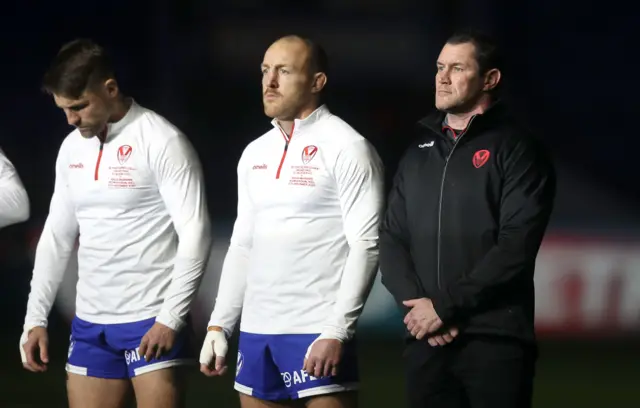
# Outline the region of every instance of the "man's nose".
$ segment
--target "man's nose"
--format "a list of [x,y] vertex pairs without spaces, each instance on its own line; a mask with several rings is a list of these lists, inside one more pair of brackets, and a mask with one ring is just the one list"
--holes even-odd
[[266,84],[268,88],[276,88],[278,87],[277,74],[275,71],[270,71],[267,75],[266,80]]
[[450,78],[447,72],[440,72],[438,75],[438,82],[441,83],[445,84],[450,83]]
[[80,123],[80,116],[75,113],[71,111],[66,112],[66,113],[68,124],[74,126],[78,126]]

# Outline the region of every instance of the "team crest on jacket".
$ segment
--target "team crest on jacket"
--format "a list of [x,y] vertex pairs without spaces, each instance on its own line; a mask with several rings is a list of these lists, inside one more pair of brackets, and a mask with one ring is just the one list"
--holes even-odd
[[122,165],[128,160],[131,155],[132,151],[132,147],[128,145],[123,145],[119,147],[117,155],[118,155],[118,160],[121,165]]
[[302,152],[302,161],[305,165],[309,163],[315,156],[318,150],[317,146],[311,145],[309,145],[304,148]]
[[480,151],[476,151],[474,155],[472,160],[473,164],[476,168],[479,168],[483,166],[488,160],[490,156],[490,152],[487,150],[478,150]]

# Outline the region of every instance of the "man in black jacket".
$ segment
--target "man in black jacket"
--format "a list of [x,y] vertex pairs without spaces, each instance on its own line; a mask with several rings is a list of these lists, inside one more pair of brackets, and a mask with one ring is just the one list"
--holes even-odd
[[509,114],[506,106],[495,95],[502,77],[496,44],[486,36],[470,32],[453,35],[443,47],[437,62],[435,112],[418,123],[418,137],[404,155],[394,181],[380,235],[380,265],[383,283],[406,313],[405,322],[409,334],[405,351],[408,397],[411,407],[527,408],[531,406],[532,383],[537,352],[534,331],[534,269],[536,257],[551,214],[555,193],[555,173],[551,162],[541,144]]

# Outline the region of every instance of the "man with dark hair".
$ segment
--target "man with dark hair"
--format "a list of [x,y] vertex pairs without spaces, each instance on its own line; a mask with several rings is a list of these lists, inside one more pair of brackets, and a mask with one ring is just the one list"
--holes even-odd
[[417,408],[460,407],[525,408],[531,406],[533,375],[537,352],[534,329],[534,265],[552,210],[555,193],[555,172],[549,157],[539,142],[510,114],[507,105],[492,94],[502,79],[497,47],[488,37],[471,34],[454,35],[444,46],[437,61],[435,105],[438,111],[419,122],[416,139],[405,153],[396,175],[381,228],[380,264],[383,283],[404,310],[408,336],[405,353],[409,406]]
[[200,357],[201,371],[210,376],[226,372],[227,339],[240,319],[240,335],[235,385],[243,408],[306,406],[312,408],[353,408],[357,406],[358,371],[354,338],[356,324],[373,283],[378,264],[378,223],[383,207],[383,168],[376,151],[368,141],[321,103],[319,97],[327,81],[326,56],[319,46],[297,36],[280,38],[268,48],[261,65],[264,113],[272,119],[272,129],[248,145],[238,163],[238,211],[228,252],[224,262],[216,301]]
[[103,81],[115,77],[111,59],[104,48],[90,40],[82,39],[77,39],[66,44],[62,47],[43,78],[43,90],[49,94],[67,97],[73,99],[78,99],[89,88],[93,88]]
[[210,228],[201,166],[197,154],[184,134],[159,114],[143,107],[121,93],[110,61],[102,47],[88,40],[77,40],[63,46],[44,77],[44,87],[75,129],[65,138],[58,153],[54,191],[48,216],[38,244],[20,350],[24,368],[36,372],[45,371],[49,362],[47,320],[69,259],[79,237],[76,315],[72,323],[67,366],[67,390],[70,408],[125,407],[132,385],[138,407],[173,408],[184,406],[184,376],[177,367],[196,362],[188,325],[188,313],[201,279],[211,246]]

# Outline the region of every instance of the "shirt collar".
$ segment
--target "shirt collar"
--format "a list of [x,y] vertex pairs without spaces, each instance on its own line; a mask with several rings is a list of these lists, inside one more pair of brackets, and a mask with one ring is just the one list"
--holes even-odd
[[[294,132],[296,133],[309,127],[331,114],[327,106],[323,104],[311,113],[310,115],[303,119],[294,119]],[[273,119],[271,123],[275,128],[281,130],[277,120]]]
[[111,140],[116,137],[119,133],[139,115],[141,108],[133,98],[129,99],[131,104],[127,112],[123,118],[116,122],[110,123],[107,124],[107,130],[106,139],[107,141]]

